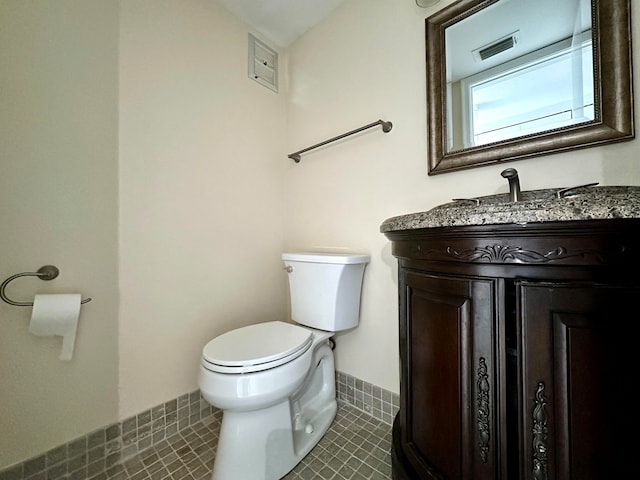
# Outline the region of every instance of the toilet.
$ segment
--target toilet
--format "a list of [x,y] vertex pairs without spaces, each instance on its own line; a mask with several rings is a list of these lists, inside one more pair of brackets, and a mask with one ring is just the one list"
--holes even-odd
[[331,337],[336,332],[355,328],[359,321],[360,295],[364,270],[371,257],[361,254],[286,253],[282,256],[289,279],[292,322],[270,321],[232,330],[209,341],[203,349],[199,377],[200,392],[207,402],[223,411],[223,415],[212,476],[212,480],[276,480],[282,478],[298,464],[326,433],[336,415],[335,372]]

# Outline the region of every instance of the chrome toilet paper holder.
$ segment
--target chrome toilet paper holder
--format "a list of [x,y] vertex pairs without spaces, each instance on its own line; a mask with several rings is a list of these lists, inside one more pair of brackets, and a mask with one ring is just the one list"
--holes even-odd
[[[36,276],[42,280],[48,281],[56,278],[59,274],[59,270],[56,266],[50,265],[45,265],[36,272],[24,272],[13,275],[5,280],[0,286],[0,298],[5,302],[11,305],[18,306],[33,306],[34,302],[18,302],[8,298],[5,293],[5,289],[10,282],[20,277],[27,276]],[[91,301],[91,298],[86,298],[79,303],[85,304]]]

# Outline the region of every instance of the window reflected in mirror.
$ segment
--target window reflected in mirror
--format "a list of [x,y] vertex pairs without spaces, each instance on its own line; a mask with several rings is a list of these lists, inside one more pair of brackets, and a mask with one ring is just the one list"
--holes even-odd
[[[534,52],[530,58],[502,65],[486,72],[461,80],[464,148],[475,146],[594,120],[592,43],[590,37],[576,46],[571,45],[564,47],[560,43],[550,47],[549,52]],[[522,92],[528,92],[527,96],[522,96]]]
[[[536,0],[500,0],[473,16],[448,27],[445,34],[447,58],[446,76],[447,120],[447,151],[451,152],[591,121],[595,119],[594,102],[594,73],[590,0],[568,0],[554,3],[554,14],[542,25],[537,24],[543,2]],[[505,28],[515,30],[504,36]]]

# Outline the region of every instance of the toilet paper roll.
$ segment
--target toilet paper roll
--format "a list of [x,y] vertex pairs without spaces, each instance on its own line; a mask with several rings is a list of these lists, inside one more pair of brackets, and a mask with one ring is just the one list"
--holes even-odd
[[38,336],[63,336],[62,347],[59,359],[65,361],[71,360],[73,352],[81,303],[81,294],[42,294],[35,296],[30,325],[29,332]]

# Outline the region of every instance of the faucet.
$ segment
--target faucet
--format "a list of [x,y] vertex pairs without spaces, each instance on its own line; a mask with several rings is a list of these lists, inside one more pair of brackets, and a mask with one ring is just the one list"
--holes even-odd
[[502,170],[501,175],[502,177],[508,179],[509,183],[509,198],[510,202],[519,202],[522,198],[517,170],[512,168]]

